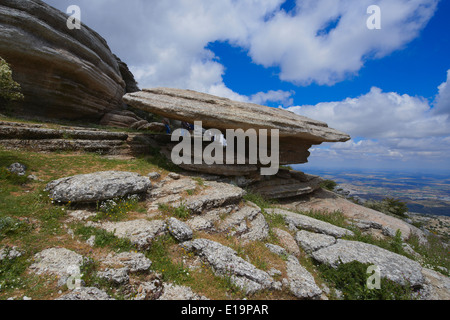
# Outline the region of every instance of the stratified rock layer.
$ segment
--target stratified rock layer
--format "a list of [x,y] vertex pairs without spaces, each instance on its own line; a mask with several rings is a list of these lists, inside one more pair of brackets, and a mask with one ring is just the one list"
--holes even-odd
[[81,29],[70,30],[67,26],[67,15],[41,1],[35,0],[2,0],[0,4],[0,54],[11,66],[15,80],[20,84],[25,98],[23,106],[27,114],[33,113],[44,117],[73,119],[84,118],[97,119],[110,110],[122,108],[122,97],[125,92],[125,83],[120,72],[119,63],[110,50],[105,40],[93,30],[82,23]]
[[280,164],[306,163],[309,156],[308,150],[311,146],[327,142],[344,142],[350,139],[348,135],[328,127],[325,123],[297,115],[291,112],[259,105],[235,101],[189,90],[162,88],[155,88],[127,94],[123,98],[126,103],[134,107],[172,119],[192,122],[201,121],[203,128],[216,128],[226,133],[227,129],[235,130],[239,129],[246,130],[253,129],[257,132],[263,129],[269,130],[268,134],[271,135],[271,130],[279,129],[280,157]]

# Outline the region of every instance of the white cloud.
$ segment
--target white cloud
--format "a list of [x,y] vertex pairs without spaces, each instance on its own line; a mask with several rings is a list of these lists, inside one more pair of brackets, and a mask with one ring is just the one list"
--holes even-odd
[[[367,58],[381,58],[402,47],[417,36],[420,30],[425,26],[436,10],[437,0],[415,0],[411,1],[403,0],[362,0],[358,1],[346,0],[305,0],[297,2],[297,9],[294,15],[288,14],[282,11],[276,13],[273,18],[259,28],[250,39],[250,54],[254,61],[265,66],[281,66],[280,79],[306,85],[315,82],[319,84],[331,85],[344,79],[349,74],[353,74],[359,71]],[[368,30],[366,21],[370,16],[366,14],[368,6],[377,4],[381,9],[382,30]]]
[[[288,14],[279,8],[286,0],[249,0],[245,1],[225,0],[218,1],[202,0],[172,0],[168,1],[150,0],[45,0],[50,4],[64,11],[71,4],[79,5],[82,11],[81,19],[107,39],[114,52],[127,62],[139,81],[141,87],[166,86],[191,89],[210,93],[219,92],[233,98],[237,93],[224,89],[223,75],[224,68],[212,52],[206,49],[209,43],[217,41],[226,41],[248,50],[253,61],[264,66],[280,66],[280,79],[302,84],[316,82],[320,84],[332,84],[360,70],[367,58],[380,58],[400,48],[416,37],[435,11],[437,0],[299,0],[293,14]],[[377,3],[382,9],[382,30],[367,30],[367,7]],[[320,32],[334,20],[338,21],[336,27],[328,32]],[[250,100],[271,101],[266,92],[268,100],[255,94]],[[289,99],[281,98],[280,103],[286,103]]]
[[[286,108],[292,112],[326,122],[332,127],[339,129],[350,134],[353,139],[345,143],[334,144],[314,149],[311,159],[312,162],[320,162],[322,158],[331,161],[346,161],[354,164],[360,161],[398,161],[397,165],[404,162],[421,164],[435,162],[446,168],[450,159],[450,128],[448,116],[448,105],[439,105],[447,101],[447,82],[439,87],[439,95],[437,96],[438,106],[433,108],[427,100],[421,97],[414,97],[391,92],[384,93],[380,88],[372,88],[369,93],[353,99],[349,98],[342,101],[320,103],[314,106],[298,106]],[[442,114],[436,111],[443,111]]]
[[448,70],[447,73],[447,78],[446,82],[440,85],[439,88],[439,93],[436,98],[434,111],[438,114],[445,114],[450,115],[450,70]]

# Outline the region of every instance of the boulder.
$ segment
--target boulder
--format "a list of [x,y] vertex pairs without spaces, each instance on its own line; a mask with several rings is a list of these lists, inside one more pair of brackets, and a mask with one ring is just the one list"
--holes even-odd
[[183,243],[181,246],[188,251],[193,252],[211,266],[217,275],[225,277],[229,277],[232,282],[248,294],[254,293],[258,291],[271,288],[273,284],[273,279],[266,272],[256,268],[255,266],[238,256],[236,252],[232,249],[210,240],[204,239],[195,239],[195,240]]
[[341,263],[348,263],[356,261],[366,264],[368,263],[379,267],[381,271],[381,276],[400,284],[405,285],[410,285],[413,287],[421,287],[424,283],[424,277],[422,274],[422,268],[419,263],[400,255],[373,245],[361,242],[343,240],[339,239],[336,244],[327,247],[319,250],[312,253],[312,257],[317,261],[328,265],[332,267],[336,267]]
[[123,104],[122,97],[125,93],[125,83],[120,72],[120,67],[118,62],[103,38],[83,23],[80,29],[70,30],[67,26],[68,15],[39,0],[3,0],[0,9],[0,54],[10,65],[15,79],[21,86],[25,99],[22,107],[27,114],[33,114],[49,118],[80,119],[89,119],[98,120],[108,111],[122,108]]
[[299,246],[303,248],[307,253],[310,253],[318,250],[322,248],[327,247],[336,243],[336,239],[334,237],[322,234],[313,233],[306,231],[302,230],[296,233],[296,240]]
[[78,203],[92,203],[129,195],[145,193],[151,185],[151,183],[148,177],[144,177],[136,173],[113,171],[108,171],[89,174],[78,175],[66,178],[59,179],[51,182],[46,186],[46,190],[54,201]]
[[130,93],[124,96],[124,101],[132,107],[173,119],[190,122],[201,121],[204,128],[215,128],[224,132],[228,129],[241,129],[245,130],[252,129],[258,131],[262,129],[278,129],[280,140],[280,164],[305,163],[309,155],[308,149],[313,145],[317,145],[326,142],[344,142],[350,139],[348,135],[328,127],[325,123],[309,119],[285,110],[235,101],[189,90],[185,90],[165,88],[156,88],[154,89],[144,89],[140,92]]
[[168,219],[167,224],[169,232],[178,242],[182,242],[186,241],[191,240],[193,236],[193,232],[190,228],[189,226],[175,218],[172,218]]
[[313,276],[301,265],[296,257],[289,255],[286,263],[286,267],[287,275],[289,283],[290,292],[298,298],[303,299],[316,300],[320,298],[322,291],[317,285]]
[[11,173],[20,176],[25,176],[27,168],[25,165],[18,163],[14,163],[10,165],[7,170]]

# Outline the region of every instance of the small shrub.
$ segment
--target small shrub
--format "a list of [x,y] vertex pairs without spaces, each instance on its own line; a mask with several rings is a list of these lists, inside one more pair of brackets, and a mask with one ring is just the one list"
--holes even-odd
[[110,200],[103,201],[98,207],[98,211],[96,218],[97,220],[103,219],[107,219],[113,221],[117,221],[121,220],[126,217],[127,213],[135,209],[139,201],[139,197],[136,195],[131,195],[125,198],[117,198]]
[[381,289],[369,289],[367,286],[367,280],[371,275],[366,272],[371,264],[364,264],[357,261],[354,261],[349,263],[343,264],[342,263],[335,269],[332,268],[325,265],[320,265],[318,269],[324,279],[325,280],[333,285],[342,292],[345,300],[410,300],[414,299],[413,292],[410,287],[401,285],[384,278],[381,279]]
[[27,183],[28,181],[27,177],[25,176],[20,176],[16,174],[12,173],[7,170],[7,168],[1,167],[0,170],[0,180],[4,180],[10,182],[11,184],[18,185],[22,185]]
[[82,237],[81,238],[85,241],[89,239],[90,237],[95,236],[94,247],[102,248],[109,247],[116,251],[120,252],[124,252],[131,251],[136,249],[134,245],[128,239],[120,238],[116,237],[113,232],[108,232],[102,229],[98,229],[94,227],[89,227],[82,225],[78,225],[75,229],[75,234]]
[[407,218],[406,214],[409,210],[406,203],[394,198],[386,198],[381,201],[376,201],[372,200],[365,203],[365,206],[369,208],[386,214],[391,215],[397,216],[403,218]]
[[183,202],[177,207],[175,207],[165,204],[158,204],[158,210],[167,215],[174,216],[181,219],[186,219],[190,217],[190,212],[187,208]]
[[28,224],[15,218],[9,217],[0,217],[0,239],[1,239],[7,236],[11,236],[16,235],[29,230],[29,228]]
[[0,57],[0,100],[9,101],[21,100],[24,98],[20,91],[21,89],[19,84],[13,80],[12,76],[12,72],[8,64],[4,59]]
[[319,185],[323,188],[328,190],[333,191],[337,185],[337,183],[335,181],[331,180],[326,180],[324,181]]

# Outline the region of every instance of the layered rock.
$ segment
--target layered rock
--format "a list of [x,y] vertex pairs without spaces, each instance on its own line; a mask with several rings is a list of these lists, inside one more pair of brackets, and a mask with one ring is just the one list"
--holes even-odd
[[35,114],[43,117],[72,119],[87,118],[99,120],[107,111],[123,108],[122,97],[125,93],[126,84],[121,75],[121,66],[103,38],[83,23],[80,29],[70,30],[67,26],[67,15],[41,1],[35,0],[3,0],[0,5],[0,54],[10,65],[15,79],[21,86],[25,99],[22,107],[27,114]]
[[[274,128],[279,130],[280,144],[280,164],[305,163],[309,156],[308,149],[313,145],[317,145],[326,142],[344,142],[350,139],[348,135],[328,127],[325,123],[306,118],[287,111],[254,104],[238,102],[227,99],[188,90],[184,90],[164,88],[156,88],[128,94],[124,96],[124,101],[131,106],[169,118],[189,122],[201,121],[204,128],[212,128],[219,129],[225,134],[227,129],[240,129],[244,130],[253,129],[257,132],[267,128],[269,136]],[[202,165],[197,165],[199,172],[203,169]]]

